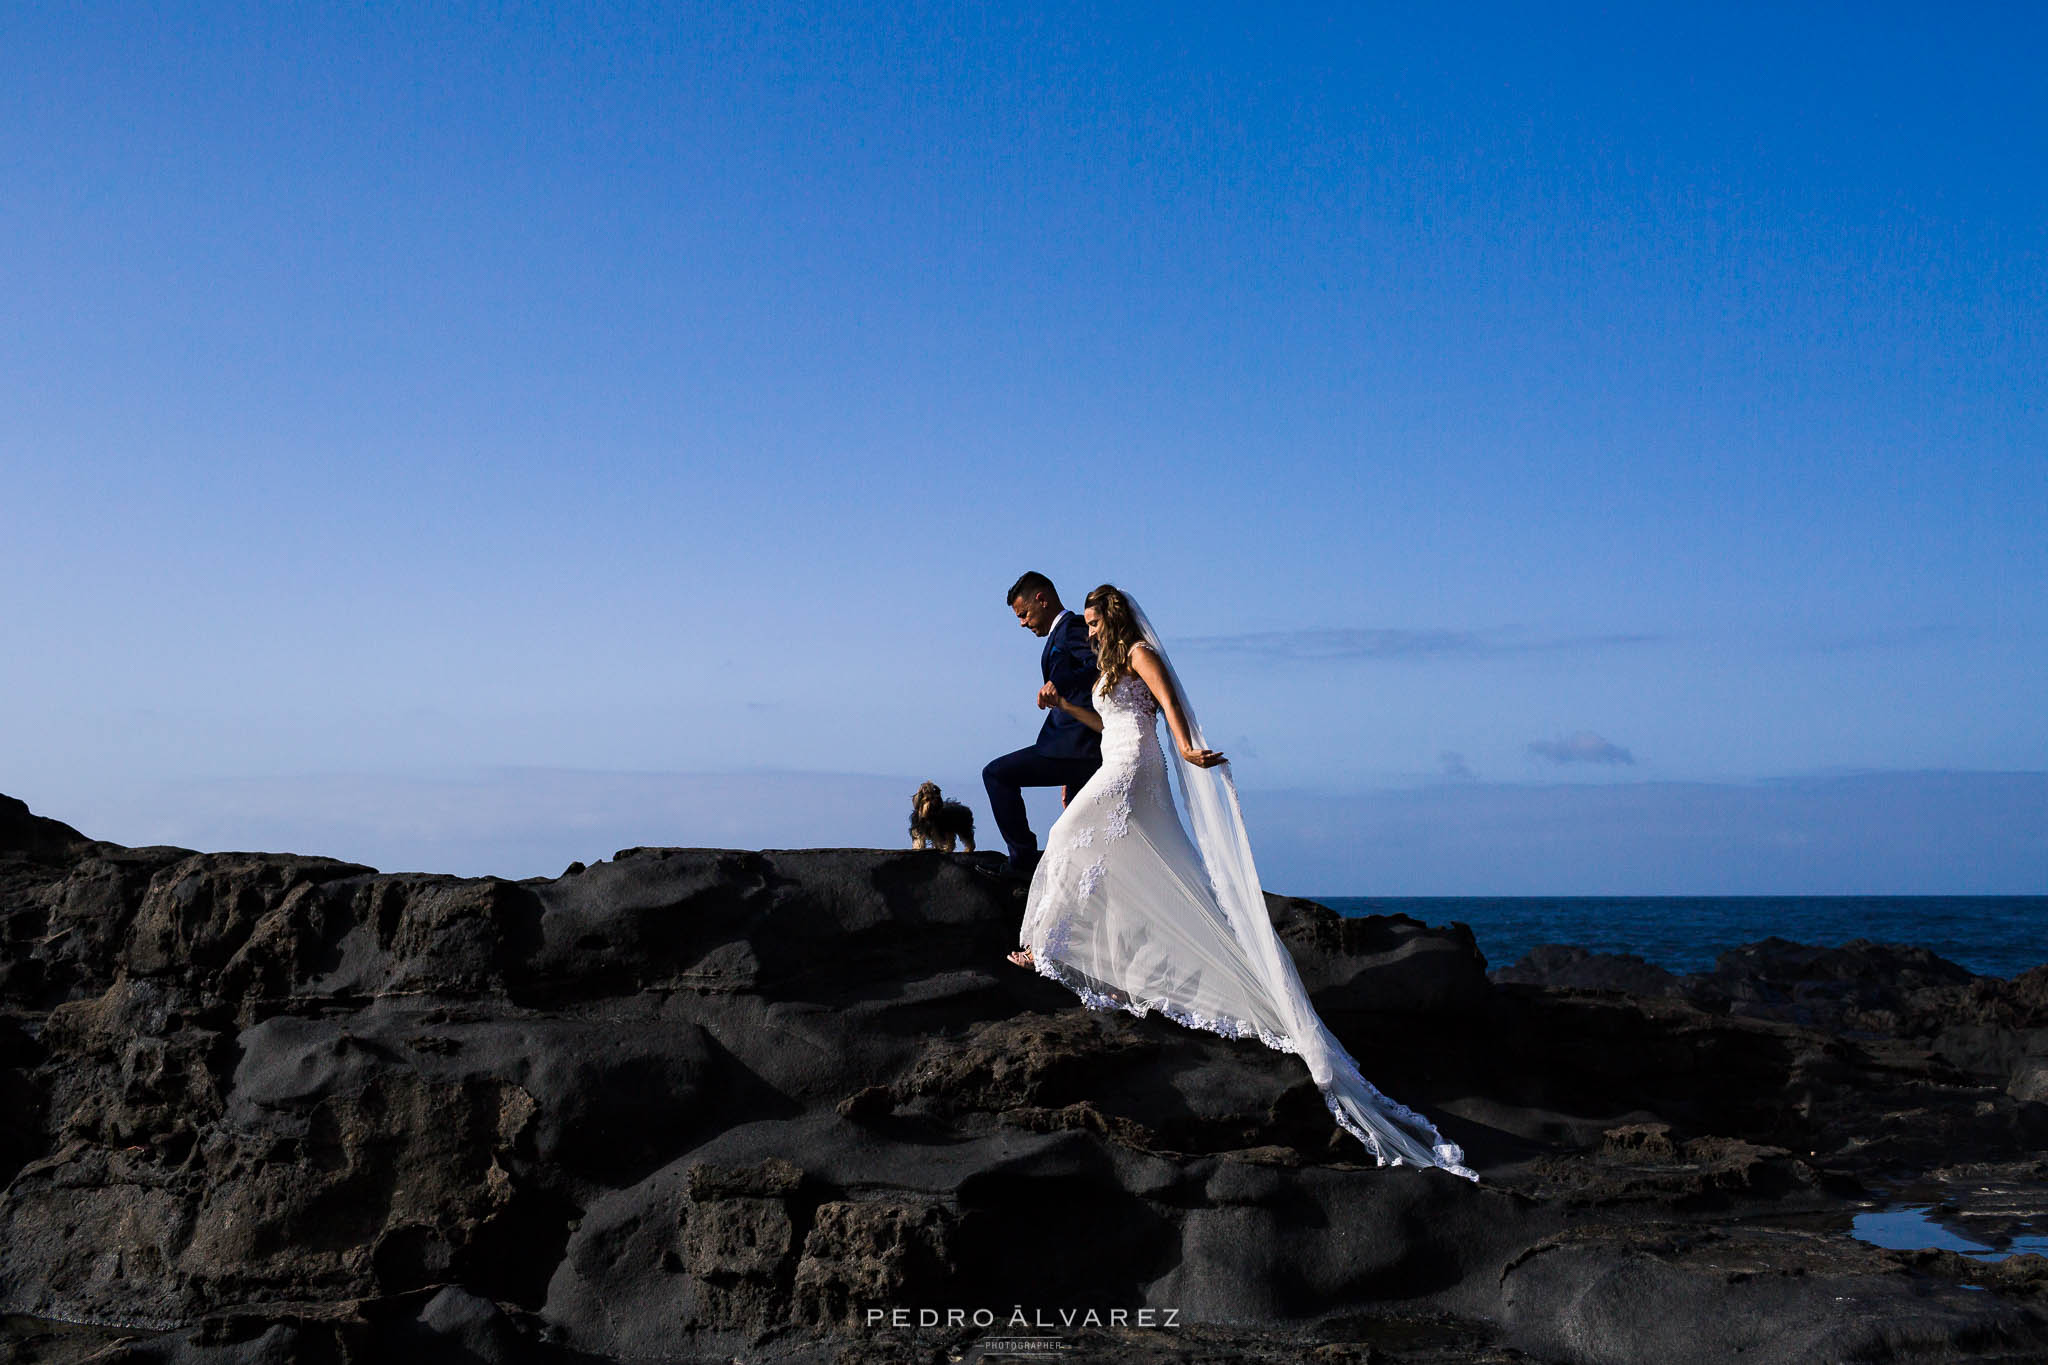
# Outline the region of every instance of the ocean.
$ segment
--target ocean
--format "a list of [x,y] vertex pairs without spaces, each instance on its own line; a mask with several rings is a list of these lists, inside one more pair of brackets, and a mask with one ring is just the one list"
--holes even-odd
[[1508,898],[1312,897],[1343,915],[1404,914],[1436,925],[1459,921],[1470,925],[1491,969],[1511,965],[1539,944],[1570,944],[1596,951],[1630,953],[1679,974],[1708,969],[1721,951],[1772,936],[1810,945],[1837,946],[1858,938],[1925,947],[1979,975],[2010,977],[2048,962],[2048,896],[1747,896],[1743,897],[1523,897]]

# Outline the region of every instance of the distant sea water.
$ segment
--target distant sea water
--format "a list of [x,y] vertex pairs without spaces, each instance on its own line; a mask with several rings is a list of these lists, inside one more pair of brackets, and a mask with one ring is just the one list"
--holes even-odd
[[2010,977],[2048,962],[2048,896],[1747,896],[1743,897],[1521,897],[1507,898],[1313,897],[1343,915],[1404,914],[1435,925],[1461,921],[1470,925],[1491,969],[1511,965],[1540,944],[1568,944],[1599,952],[1630,953],[1679,974],[1710,969],[1721,951],[1772,936],[1810,945],[1839,946],[1857,938],[1925,947],[1979,975]]

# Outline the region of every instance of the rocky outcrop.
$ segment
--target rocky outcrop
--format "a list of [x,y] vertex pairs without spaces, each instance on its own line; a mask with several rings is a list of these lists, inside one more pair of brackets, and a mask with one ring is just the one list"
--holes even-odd
[[1593,953],[1573,946],[1540,946],[1516,964],[1492,973],[1495,983],[1682,999],[1717,1017],[1768,1020],[1867,1044],[1906,1044],[2022,1101],[2048,1100],[2048,965],[2009,980],[1979,977],[1925,949],[1857,940],[1836,948],[1813,947],[1773,938],[1723,952],[1711,971],[1678,976],[1630,955]]
[[1984,983],[1924,953],[1756,944],[1698,980],[1560,954],[1490,980],[1469,931],[1396,917],[1346,921],[1312,902],[1273,897],[1270,912],[1324,1015],[1382,1089],[1435,1115],[1486,1179],[1377,1167],[1333,1123],[1297,1059],[1156,1020],[1090,1013],[1060,988],[1006,965],[1022,899],[961,856],[909,852],[634,849],[549,881],[396,876],[317,857],[117,848],[0,799],[0,1093],[17,1119],[0,1132],[0,1306],[22,1359],[479,1361],[972,1359],[1003,1336],[1058,1336],[1073,1359],[1563,1360],[2019,1358],[2048,1350],[2042,1271],[1872,1249],[1843,1236],[1850,1214],[1892,1183],[2019,1190],[2048,1147],[2048,1109],[2022,1080],[2048,995],[2039,982]]

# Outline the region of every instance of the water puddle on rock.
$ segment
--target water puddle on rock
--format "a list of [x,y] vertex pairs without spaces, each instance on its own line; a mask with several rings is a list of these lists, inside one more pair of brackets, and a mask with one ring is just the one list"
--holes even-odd
[[1984,1261],[2000,1261],[2011,1256],[2030,1253],[2048,1255],[2048,1234],[2018,1233],[1996,1239],[2003,1245],[1993,1245],[1965,1234],[1936,1219],[1937,1207],[1916,1204],[1860,1213],[1854,1216],[1849,1235],[1883,1249],[1904,1250],[1936,1249],[1953,1251]]

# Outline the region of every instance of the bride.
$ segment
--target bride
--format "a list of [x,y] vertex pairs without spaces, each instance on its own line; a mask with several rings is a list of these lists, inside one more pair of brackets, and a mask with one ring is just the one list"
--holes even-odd
[[[1092,1008],[1120,1008],[1140,1017],[1154,1010],[1183,1024],[1234,1037],[1252,1037],[1303,1059],[1338,1123],[1361,1140],[1381,1164],[1435,1165],[1475,1180],[1458,1146],[1445,1142],[1427,1119],[1376,1091],[1317,1014],[1269,919],[1224,756],[1208,748],[1150,623],[1127,594],[1107,583],[1087,595],[1084,615],[1100,669],[1092,711],[1056,696],[1046,699],[1102,734],[1102,765],[1054,824],[1029,889],[1019,949],[1010,960],[1070,987]],[[1168,788],[1168,766],[1155,723],[1162,710],[1182,761],[1175,765],[1199,845],[1189,842]]]

